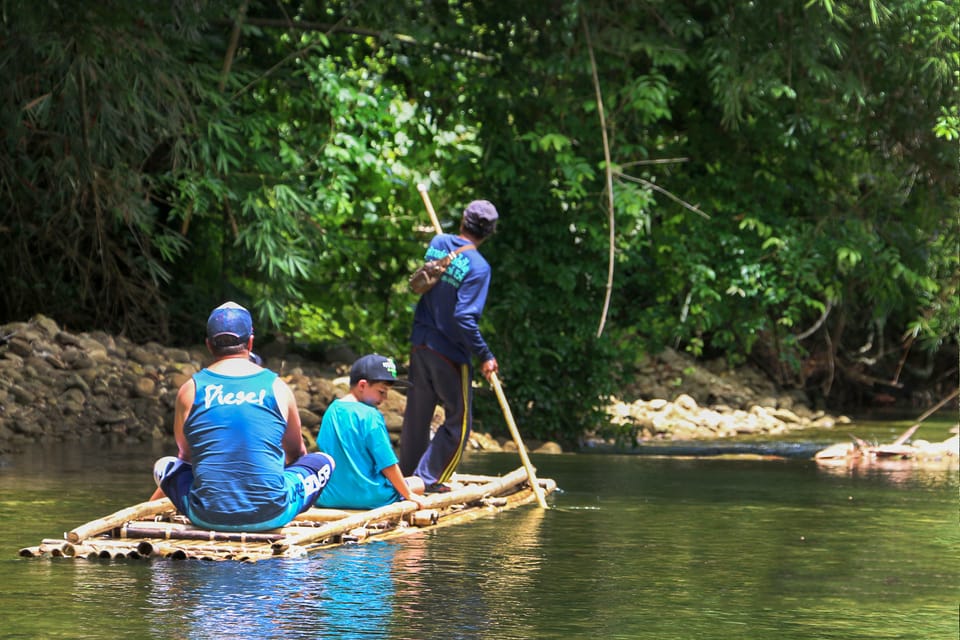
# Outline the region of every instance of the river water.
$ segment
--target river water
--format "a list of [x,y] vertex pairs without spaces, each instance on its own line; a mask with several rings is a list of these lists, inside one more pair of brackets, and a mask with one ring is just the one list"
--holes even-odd
[[[761,639],[878,639],[957,640],[960,608],[960,531],[957,469],[824,470],[800,454],[779,459],[648,455],[576,454],[532,457],[539,476],[554,478],[560,487],[547,511],[531,505],[470,523],[394,540],[327,550],[305,559],[282,559],[246,564],[195,561],[75,560],[18,557],[17,551],[150,495],[152,460],[167,450],[106,446],[94,448],[64,445],[0,459],[0,638],[391,638],[534,639],[538,638]],[[470,473],[501,474],[520,465],[515,454],[471,453],[460,469]],[[825,443],[845,440],[847,432],[889,442],[903,424],[856,425],[825,437]],[[949,423],[933,422],[914,437],[944,440]]]

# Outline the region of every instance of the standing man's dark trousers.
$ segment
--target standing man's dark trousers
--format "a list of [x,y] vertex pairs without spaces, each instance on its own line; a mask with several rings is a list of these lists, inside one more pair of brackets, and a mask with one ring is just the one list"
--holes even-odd
[[[472,428],[472,368],[469,363],[455,363],[435,351],[422,345],[412,349],[408,378],[412,386],[408,392],[400,443],[400,466],[404,475],[417,475],[428,486],[449,481],[460,461]],[[437,405],[443,406],[444,420],[431,440],[431,422]]]

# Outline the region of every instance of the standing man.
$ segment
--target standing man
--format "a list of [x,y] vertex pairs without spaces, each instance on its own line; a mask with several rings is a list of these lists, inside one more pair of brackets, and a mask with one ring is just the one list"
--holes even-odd
[[[405,475],[413,474],[423,479],[427,493],[447,492],[451,490],[446,484],[458,466],[472,427],[472,357],[476,356],[481,363],[481,372],[487,379],[498,370],[498,364],[479,329],[479,323],[486,300],[491,276],[490,266],[477,249],[495,230],[499,214],[493,204],[485,200],[474,200],[464,210],[458,235],[440,234],[433,238],[426,252],[426,260],[436,259],[467,245],[475,246],[456,255],[439,282],[419,300],[415,310],[409,376],[412,387],[408,394],[400,441],[400,466]],[[444,408],[444,420],[431,440],[431,422],[437,404]]]
[[307,453],[302,436],[300,419],[293,391],[275,374],[250,360],[254,337],[250,312],[232,301],[214,309],[208,318],[206,345],[216,360],[180,386],[175,405],[174,433],[179,455],[158,460],[153,471],[158,488],[151,499],[168,496],[180,512],[198,526],[221,531],[265,531],[285,526],[299,513],[310,508],[325,487],[334,469],[334,460],[325,453]]
[[358,359],[350,369],[350,393],[331,403],[324,413],[317,440],[318,447],[331,455],[337,463],[337,471],[317,502],[317,506],[324,507],[354,509],[373,509],[402,500],[410,500],[422,506],[423,481],[417,477],[403,478],[382,413],[378,408],[387,397],[391,387],[408,384],[397,377],[397,368],[393,360],[378,354],[369,354]]

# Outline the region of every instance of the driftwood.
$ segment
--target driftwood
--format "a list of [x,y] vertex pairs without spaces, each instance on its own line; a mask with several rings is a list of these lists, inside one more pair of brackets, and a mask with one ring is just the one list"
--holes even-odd
[[[852,463],[867,464],[880,460],[889,461],[901,460],[925,463],[946,463],[952,466],[956,464],[960,458],[960,436],[955,435],[941,442],[931,443],[921,440],[908,443],[919,427],[921,423],[960,394],[960,389],[956,389],[922,414],[917,421],[890,444],[872,444],[851,434],[851,443],[832,445],[816,453],[814,458],[818,463],[835,465]],[[953,433],[957,432],[958,428],[954,426]]]
[[[459,523],[533,502],[537,499],[524,468],[520,468],[504,476],[455,475],[451,484],[453,491],[424,497],[422,509],[412,501],[399,502],[369,511],[315,508],[308,510],[283,528],[267,532],[241,533],[211,531],[191,524],[175,510],[171,502],[165,498],[134,505],[75,528],[64,535],[64,539],[43,539],[40,545],[22,548],[20,556],[97,560],[126,558],[133,559],[151,558],[256,561],[273,557],[300,557],[316,550],[348,543],[362,543],[374,539],[388,539],[427,529]],[[553,480],[539,480],[538,486],[546,495],[557,489]]]
[[941,442],[933,443],[923,441],[907,442],[918,426],[914,425],[892,443],[888,444],[872,444],[854,436],[851,443],[832,445],[816,453],[814,458],[819,464],[830,465],[847,465],[851,464],[866,465],[881,461],[908,461],[912,463],[928,464],[935,463],[956,466],[960,460],[960,436],[954,435]]

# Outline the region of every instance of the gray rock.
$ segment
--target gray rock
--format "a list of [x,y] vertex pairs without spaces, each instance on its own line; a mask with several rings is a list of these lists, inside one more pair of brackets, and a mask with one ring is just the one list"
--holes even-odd
[[30,357],[33,353],[32,343],[26,339],[20,336],[18,336],[11,339],[7,344],[7,349],[12,353],[23,358]]

